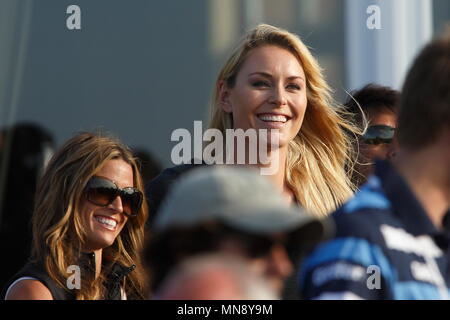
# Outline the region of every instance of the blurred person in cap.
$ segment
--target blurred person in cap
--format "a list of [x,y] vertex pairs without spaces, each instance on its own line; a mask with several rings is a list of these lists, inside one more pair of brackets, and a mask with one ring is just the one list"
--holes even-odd
[[305,259],[301,269],[300,286],[304,298],[312,299],[449,299],[450,277],[449,263],[450,233],[449,205],[450,201],[450,33],[430,43],[419,53],[408,72],[402,91],[397,132],[398,149],[392,163],[385,161],[375,162],[375,173],[354,197],[332,215],[336,225],[336,234],[334,238],[320,245]]
[[249,267],[243,259],[235,255],[219,253],[208,254],[195,256],[188,258],[178,266],[173,269],[163,282],[153,299],[166,300],[272,300],[279,299],[279,294],[270,287],[264,278],[252,272]]
[[225,253],[243,258],[253,273],[263,277],[278,295],[282,292],[286,278],[293,273],[292,261],[296,262],[302,250],[306,250],[324,237],[330,227],[325,220],[318,220],[297,207],[290,207],[284,200],[280,192],[265,178],[259,175],[258,171],[250,168],[229,166],[215,166],[196,169],[186,174],[170,192],[157,217],[152,235],[147,244],[144,259],[148,267],[152,292],[157,292],[169,273],[178,265],[188,258],[201,254],[219,252]]
[[397,115],[400,101],[400,92],[389,87],[372,84],[368,84],[361,89],[353,92],[348,100],[344,105],[346,109],[352,116],[354,122],[363,127],[367,118],[368,126],[363,135],[359,137],[357,149],[358,151],[358,157],[355,168],[353,171],[352,180],[355,185],[359,186],[366,182],[368,176],[373,173],[375,159],[386,159],[390,160],[395,154],[395,149],[396,143],[394,139],[397,119]]

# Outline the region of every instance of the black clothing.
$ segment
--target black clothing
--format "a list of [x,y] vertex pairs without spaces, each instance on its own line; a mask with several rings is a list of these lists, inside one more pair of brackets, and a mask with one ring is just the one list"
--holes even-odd
[[155,178],[149,182],[146,186],[145,191],[149,209],[149,218],[147,223],[147,227],[151,227],[151,226],[155,220],[158,211],[161,204],[175,180],[176,180],[182,175],[194,168],[206,165],[206,163],[198,164],[194,164],[194,161],[192,159],[191,164],[185,164],[165,169]]
[[[0,295],[0,299],[4,301],[9,286],[15,281],[23,277],[30,277],[35,278],[44,284],[49,290],[54,300],[74,300],[75,298],[76,289],[62,288],[48,275],[42,263],[29,262],[7,282]],[[120,283],[124,277],[134,270],[135,266],[125,267],[117,263],[115,263],[109,267],[107,278],[105,285],[107,292],[106,300],[120,300],[121,296]],[[94,253],[83,253],[79,261],[80,273],[85,274],[91,273],[94,279],[95,267],[95,257]],[[127,297],[127,299],[132,299],[137,297]]]

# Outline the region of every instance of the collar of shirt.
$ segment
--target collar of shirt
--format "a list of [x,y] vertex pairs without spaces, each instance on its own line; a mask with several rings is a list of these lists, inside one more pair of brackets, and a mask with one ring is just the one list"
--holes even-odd
[[430,235],[440,247],[446,250],[450,244],[450,222],[449,211],[446,215],[443,222],[444,230],[440,230],[436,228],[429,218],[424,208],[415,196],[405,180],[389,162],[385,161],[376,161],[375,166],[375,173],[380,179],[386,195],[392,205],[394,214],[398,216],[404,224],[406,231],[415,236],[424,235]]

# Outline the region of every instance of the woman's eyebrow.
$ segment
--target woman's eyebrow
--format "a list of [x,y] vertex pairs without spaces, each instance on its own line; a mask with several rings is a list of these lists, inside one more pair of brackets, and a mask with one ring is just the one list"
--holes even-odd
[[249,76],[256,75],[260,75],[265,77],[272,78],[272,75],[270,73],[264,72],[253,72],[248,75]]
[[[249,77],[253,75],[259,75],[263,76],[267,78],[273,78],[273,77],[270,73],[264,72],[253,72],[248,75]],[[291,80],[300,79],[304,81],[304,78],[302,76],[298,76],[294,75],[295,76],[290,76],[286,78],[289,80]]]

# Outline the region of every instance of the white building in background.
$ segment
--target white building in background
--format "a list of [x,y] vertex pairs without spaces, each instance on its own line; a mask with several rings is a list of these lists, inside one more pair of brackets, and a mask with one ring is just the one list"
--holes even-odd
[[407,70],[414,57],[420,50],[433,36],[433,9],[431,0],[397,0],[393,1],[381,0],[345,0],[345,17],[346,63],[347,86],[350,90],[357,89],[370,82],[386,85],[400,90]]

